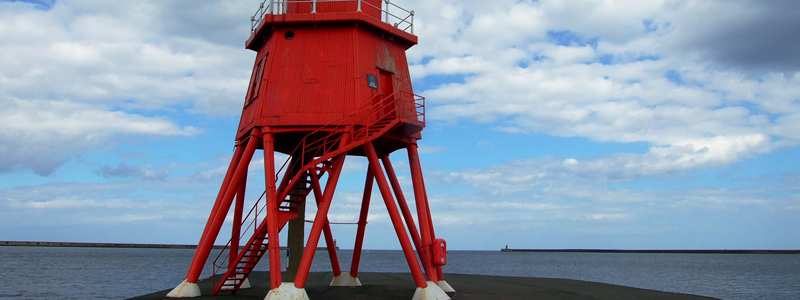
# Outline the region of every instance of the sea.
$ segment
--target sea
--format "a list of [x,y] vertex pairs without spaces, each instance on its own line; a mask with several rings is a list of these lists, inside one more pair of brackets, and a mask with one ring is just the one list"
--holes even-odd
[[[701,254],[679,253],[620,253],[448,251],[448,265],[443,267],[445,274],[452,273],[504,276],[563,278],[605,283],[655,290],[700,295],[729,300],[800,300],[800,254]],[[0,246],[0,299],[123,299],[173,288],[184,280],[194,249],[104,248]],[[409,272],[408,266],[400,250],[364,250],[359,272]],[[330,262],[326,251],[317,251],[311,272],[330,272]],[[343,270],[349,270],[352,250],[340,250],[338,256]],[[211,263],[209,261],[201,277],[211,276]],[[268,267],[265,259],[256,269],[266,271]],[[213,260],[219,250],[215,251],[209,260]]]

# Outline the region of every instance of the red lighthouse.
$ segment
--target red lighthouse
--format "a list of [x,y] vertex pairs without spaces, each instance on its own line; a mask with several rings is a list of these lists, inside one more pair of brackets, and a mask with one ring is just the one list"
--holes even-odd
[[[372,187],[376,182],[386,206],[417,287],[414,299],[450,299],[443,291],[453,291],[444,280],[441,268],[446,262],[445,242],[435,236],[417,150],[417,141],[425,124],[424,98],[413,94],[405,51],[418,42],[413,32],[413,12],[380,0],[265,0],[253,18],[253,32],[245,46],[257,54],[236,138],[236,149],[214,205],[185,280],[167,296],[174,297],[199,297],[198,279],[228,213],[233,208],[233,228],[230,241],[214,265],[215,274],[212,293],[233,292],[248,285],[247,278],[262,257],[268,256],[271,286],[267,299],[307,299],[304,287],[319,239],[324,233],[334,275],[331,286],[361,286],[357,276]],[[341,272],[327,216],[344,162],[348,155],[366,156],[369,163],[350,273]],[[291,219],[304,220],[303,209],[307,196],[313,193],[318,208],[293,282],[282,282],[279,233]],[[244,206],[245,185],[248,165],[257,149],[263,149],[266,190],[248,213]],[[414,219],[393,169],[389,154],[405,148],[409,160],[418,224]],[[276,164],[273,157],[276,151],[290,156],[286,162]]]

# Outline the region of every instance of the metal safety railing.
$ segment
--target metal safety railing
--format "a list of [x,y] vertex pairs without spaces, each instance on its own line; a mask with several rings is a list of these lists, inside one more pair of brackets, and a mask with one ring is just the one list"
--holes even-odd
[[[367,132],[385,117],[391,115],[407,120],[413,120],[425,124],[425,97],[406,91],[397,91],[389,96],[377,94],[355,111],[328,124],[310,133],[304,137],[292,153],[317,157],[339,146],[339,142],[347,133],[341,130],[350,125],[353,117],[365,117],[361,115],[367,113],[366,118],[373,121],[359,129],[360,132]],[[245,236],[255,234],[259,225],[266,217],[266,203],[261,203],[266,194],[265,190],[253,205],[250,211],[243,217],[239,226],[239,241],[243,240]],[[214,277],[230,266],[226,262],[230,259],[228,250],[231,246],[232,238],[215,259],[212,264],[212,273]],[[279,175],[290,165],[291,155],[275,173],[275,180],[279,181]],[[307,141],[321,131],[328,131],[327,136],[313,141]],[[404,109],[397,110],[398,103],[401,107],[408,107],[408,102],[413,102],[413,111],[408,111]],[[349,132],[348,138],[352,140],[356,132]],[[390,110],[385,109],[390,102],[394,104]],[[298,163],[306,160],[300,158],[294,163]],[[240,248],[239,252],[248,250]],[[383,99],[375,102],[376,98]]]
[[[289,157],[276,172],[276,180],[285,168],[295,169],[295,165],[307,161],[306,157],[318,160],[323,156],[339,149],[340,141],[346,136],[351,143],[360,138],[367,138],[371,129],[375,129],[386,117],[394,116],[402,120],[412,120],[420,122],[424,125],[425,121],[425,97],[409,92],[400,90],[388,95],[377,94],[355,111],[308,134],[300,141]],[[370,120],[370,124],[365,124],[354,131],[347,130],[353,123],[354,118]],[[290,165],[292,155],[300,156]],[[328,134],[323,137],[317,137],[319,132]],[[413,110],[403,109],[413,105]],[[377,97],[381,101],[374,101]]]
[[[389,95],[378,94],[353,112],[306,135],[292,152],[292,154],[301,156],[291,165],[291,155],[275,173],[275,180],[278,181],[280,174],[287,168],[294,169],[302,162],[307,161],[306,156],[318,161],[333,152],[342,151],[340,143],[345,138],[352,143],[362,139],[369,139],[373,130],[382,130],[387,117],[403,120],[425,123],[425,98],[408,91],[396,91]],[[260,225],[267,216],[265,199],[266,191],[261,194],[251,209],[238,224],[232,224],[240,228],[238,240],[242,241],[246,235],[256,235]],[[235,267],[240,262],[232,262],[232,257],[229,250],[232,245],[233,237],[223,248],[212,263],[212,286],[217,287],[217,275],[226,274],[230,267]],[[354,118],[369,120],[368,124],[361,125],[356,130],[347,130],[346,128],[354,125]],[[244,245],[238,245],[237,256],[251,246],[249,242]],[[283,202],[288,186],[278,197],[279,201]],[[303,172],[301,171],[294,175],[290,182],[294,182]],[[325,137],[317,137],[317,133],[326,133]],[[229,279],[227,278],[220,278],[220,282]]]
[[[245,238],[245,236],[256,234],[259,225],[266,217],[266,201],[262,204],[262,199],[265,199],[266,191],[264,191],[253,206],[246,216],[242,219],[240,224],[238,224],[240,229],[238,238],[240,241]],[[216,279],[217,275],[224,274],[230,266],[229,260],[231,259],[229,250],[233,239],[230,239],[214,260],[212,264],[212,287],[216,285]],[[247,250],[248,245],[244,245],[244,250],[240,244],[237,254]],[[226,280],[228,278],[222,278],[222,280]],[[262,218],[258,218],[260,214]],[[237,224],[233,224],[233,226],[237,226]]]
[[391,2],[391,0],[383,0],[386,5],[383,7],[378,7],[362,0],[265,0],[260,4],[259,8],[251,18],[251,32],[254,32],[266,15],[277,15],[286,14],[290,4],[305,4],[303,7],[307,6],[308,11],[301,11],[296,13],[317,13],[317,9],[320,4],[339,2],[357,2],[354,12],[362,12],[364,8],[372,9],[380,11],[382,21],[411,34],[414,34],[414,11],[403,8]]

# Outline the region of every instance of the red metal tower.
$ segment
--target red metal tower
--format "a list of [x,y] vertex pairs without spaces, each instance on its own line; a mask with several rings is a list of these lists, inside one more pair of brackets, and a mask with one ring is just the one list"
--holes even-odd
[[[252,34],[245,46],[257,54],[236,138],[236,149],[184,282],[169,293],[170,297],[199,297],[198,279],[229,210],[233,206],[233,233],[223,256],[222,277],[214,281],[212,294],[223,292],[236,293],[263,255],[268,254],[272,289],[266,299],[307,298],[304,287],[319,239],[324,232],[334,275],[331,285],[360,286],[357,274],[373,182],[377,182],[417,287],[416,299],[450,299],[443,291],[453,291],[444,280],[441,268],[446,262],[445,241],[435,237],[417,150],[417,141],[425,124],[424,98],[413,94],[405,52],[418,42],[413,32],[413,12],[380,0],[265,0],[253,18]],[[327,215],[345,158],[349,155],[367,156],[369,163],[350,273],[341,274]],[[300,217],[297,210],[312,192],[318,209],[293,283],[282,283],[279,233],[289,220]],[[243,209],[247,168],[257,149],[263,149],[266,191],[245,218]],[[407,149],[419,226],[414,221],[388,156],[398,149]],[[281,166],[274,163],[275,150],[291,157]],[[323,190],[319,181],[326,175],[328,180]]]

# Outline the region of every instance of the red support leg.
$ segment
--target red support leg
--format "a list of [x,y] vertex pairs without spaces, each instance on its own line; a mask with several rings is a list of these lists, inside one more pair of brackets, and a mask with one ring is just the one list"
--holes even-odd
[[433,267],[432,260],[430,253],[425,251],[418,231],[405,198],[403,194],[398,180],[388,155],[381,158],[381,159],[392,187],[397,198],[398,203],[417,251],[420,258],[422,260],[426,275],[428,276],[428,280],[436,282],[438,281],[435,271]]
[[294,286],[299,289],[303,289],[305,285],[313,258],[317,247],[322,229],[324,226],[328,211],[330,207],[332,198],[336,188],[341,171],[346,155],[343,154],[335,159],[333,168],[329,175],[325,190],[319,205],[315,220],[312,226],[300,266],[299,266],[297,275],[295,279]]
[[353,257],[351,263],[350,276],[356,278],[357,276],[360,260],[364,236],[367,220],[370,201],[373,185],[374,177],[371,169],[368,167],[365,183],[359,219],[358,223],[357,232],[353,253]]
[[420,288],[426,288],[428,286],[416,257],[411,246],[408,235],[407,235],[391,191],[385,177],[375,150],[371,142],[367,142],[363,146],[369,161],[369,165],[374,175],[380,191],[383,198],[403,251],[416,284]]
[[274,159],[274,137],[270,128],[265,129],[262,138],[263,142],[265,182],[267,210],[267,228],[270,275],[271,289],[277,289],[281,284],[281,262],[279,238],[278,210],[279,200],[276,194],[275,166]]
[[[331,230],[329,221],[326,214],[324,222],[323,230],[324,238],[325,236],[326,245],[334,276],[338,276],[341,274],[341,270],[336,251]],[[319,211],[320,204],[323,198],[320,185],[318,176],[313,170],[310,174],[312,182],[313,191],[315,196],[316,203]]]
[[[410,144],[408,147],[409,158],[410,162],[413,155],[418,174],[419,181],[424,199],[424,209],[428,217],[428,225],[431,241],[436,239],[428,198],[420,163],[416,144]],[[435,265],[439,286],[446,292],[456,292],[444,279],[442,268],[440,265]],[[417,206],[418,212],[421,208]]]
[[244,206],[247,176],[247,169],[244,170],[245,174],[240,182],[235,204],[234,209],[234,217],[232,226],[232,230],[230,246],[229,263],[229,269],[235,267],[237,263],[235,258],[238,257],[238,252],[241,233],[241,227],[243,210]]
[[[440,265],[436,265],[437,275],[439,281],[444,281],[443,273],[442,268]],[[432,222],[432,218],[429,218],[430,225],[429,223],[431,237],[432,241],[436,239],[436,237],[433,224]],[[425,193],[425,200],[428,216],[432,216],[430,210],[429,201],[428,203],[427,193]],[[450,292],[451,288],[446,292]],[[424,189],[424,185],[423,183],[423,187]]]
[[[444,279],[442,268],[440,265],[436,265],[437,275],[439,281],[443,283]],[[436,239],[436,237],[433,224],[432,222],[432,218],[429,219],[430,224],[431,236],[432,239]],[[426,208],[429,216],[431,216],[430,208],[427,196],[427,193],[425,193],[426,204]],[[446,286],[450,287],[447,289],[443,288],[447,292],[454,292],[453,288],[448,285]],[[424,185],[423,183],[423,187],[424,189]]]
[[[245,150],[245,146],[241,142],[237,142],[234,154],[229,165],[227,172],[219,191],[205,228],[198,245],[202,245],[209,234],[210,229],[217,212],[227,190],[238,165]],[[205,259],[199,260],[200,256],[203,256],[200,251],[196,251],[193,257],[193,259],[186,277],[188,282],[193,283],[197,283],[197,278],[199,278],[199,273],[197,276],[193,276],[194,272],[192,267],[201,262],[200,270],[202,271],[202,268],[205,263]],[[205,255],[207,259],[208,254]],[[192,278],[195,280],[188,280]]]
[[250,162],[258,144],[260,131],[256,127],[252,134],[241,159],[238,163],[233,176],[230,181],[230,186],[226,188],[226,192],[215,213],[213,221],[204,233],[205,239],[202,239],[202,243],[198,246],[187,276],[187,282],[196,283],[208,257],[230,207],[234,197],[238,190],[238,186],[247,169],[246,165]]
[[[408,149],[409,162],[410,166],[418,216],[420,225],[420,230],[422,241],[422,246],[424,254],[420,255],[423,260],[423,264],[429,277],[433,281],[438,282],[438,280],[435,267],[432,262],[432,239],[431,235],[429,214],[427,210],[427,202],[425,196],[422,174],[418,156],[417,148],[415,144],[409,144]],[[432,278],[430,275],[434,275]]]

